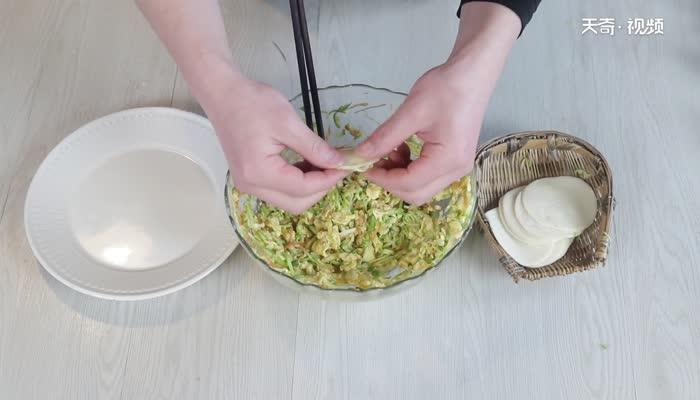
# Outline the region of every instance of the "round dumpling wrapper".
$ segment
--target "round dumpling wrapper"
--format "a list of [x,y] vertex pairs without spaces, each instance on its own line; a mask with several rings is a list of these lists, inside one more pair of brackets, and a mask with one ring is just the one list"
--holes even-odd
[[539,179],[526,186],[521,193],[522,205],[526,213],[535,221],[543,226],[562,231],[573,232],[577,235],[593,223],[597,212],[597,199],[591,187],[582,179],[570,176],[561,176]]
[[506,230],[501,220],[497,209],[492,209],[485,213],[486,219],[496,240],[507,253],[518,263],[527,267],[538,267],[547,264],[542,264],[548,260],[553,246],[551,242],[537,245],[529,244],[523,242],[511,236]]
[[571,230],[564,230],[556,227],[546,226],[533,219],[525,209],[522,202],[522,197],[524,190],[516,195],[514,202],[514,209],[515,217],[527,233],[534,238],[550,241],[555,241],[563,238],[576,236],[579,232]]
[[[514,207],[517,196],[524,188],[524,185],[510,190],[502,196],[499,201],[499,215],[505,229],[515,238],[523,242],[530,244],[541,244],[551,242],[553,239],[552,235],[537,236],[538,231],[534,233],[525,229],[516,216]],[[548,229],[545,233],[549,233]]]

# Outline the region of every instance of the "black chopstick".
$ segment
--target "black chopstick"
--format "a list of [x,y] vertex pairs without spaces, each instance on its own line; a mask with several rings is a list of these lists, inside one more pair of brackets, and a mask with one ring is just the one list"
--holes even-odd
[[[293,28],[300,82],[306,122],[307,126],[312,130],[314,129],[311,111],[311,104],[313,104],[313,109],[316,125],[316,130],[318,135],[323,138],[324,132],[317,85],[315,76],[315,72],[308,34],[308,29],[303,0],[290,0],[290,8]],[[309,91],[311,96],[311,102],[309,99]]]
[[299,11],[301,30],[303,40],[304,52],[309,83],[316,122],[317,130],[319,136],[324,137],[324,132],[317,85],[311,48],[309,39],[307,22],[305,13],[304,0],[297,0]]
[[299,18],[300,20],[298,6],[295,0],[290,0],[290,9],[293,29],[296,53],[301,89],[304,110],[306,123],[309,128],[313,130],[313,124],[312,120],[311,107],[308,95],[308,85],[304,59],[304,48],[302,43],[301,45],[302,38]]

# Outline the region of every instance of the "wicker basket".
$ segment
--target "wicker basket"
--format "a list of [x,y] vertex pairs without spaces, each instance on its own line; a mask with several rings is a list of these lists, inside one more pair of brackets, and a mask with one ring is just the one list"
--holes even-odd
[[[604,265],[607,256],[614,205],[612,182],[612,173],[606,160],[593,146],[576,137],[556,131],[534,131],[510,134],[493,140],[481,146],[478,151],[475,163],[475,172],[478,185],[478,221],[485,235],[500,257],[500,261],[516,283],[521,279],[534,280],[582,271]],[[539,268],[527,268],[515,262],[496,241],[489,225],[484,216],[485,212],[497,206],[499,198],[509,190],[528,183],[538,178],[563,175],[578,176],[591,185],[598,200],[598,210],[594,223],[576,238],[564,257],[552,264]]]

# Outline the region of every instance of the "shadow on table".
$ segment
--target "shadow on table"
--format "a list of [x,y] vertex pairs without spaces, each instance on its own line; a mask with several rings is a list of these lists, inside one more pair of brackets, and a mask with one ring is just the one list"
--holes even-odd
[[242,261],[247,255],[242,251],[236,251],[220,266],[203,279],[184,289],[164,296],[148,300],[130,301],[119,301],[99,299],[74,291],[61,283],[52,276],[37,262],[37,267],[59,300],[84,317],[112,325],[126,327],[138,327],[162,325],[176,322],[201,313],[223,301],[234,293],[241,282],[250,271],[252,265]]

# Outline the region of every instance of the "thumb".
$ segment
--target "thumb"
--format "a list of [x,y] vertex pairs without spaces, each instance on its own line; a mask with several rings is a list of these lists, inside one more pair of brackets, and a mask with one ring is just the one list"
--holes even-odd
[[418,107],[405,102],[396,111],[393,115],[376,129],[369,138],[356,149],[356,154],[366,159],[373,160],[380,158],[388,154],[401,145],[404,141],[423,128],[421,118],[422,113],[418,112]]
[[283,144],[300,154],[305,160],[317,167],[328,169],[336,168],[343,163],[343,156],[335,149],[300,122],[290,130],[288,134],[278,138]]

